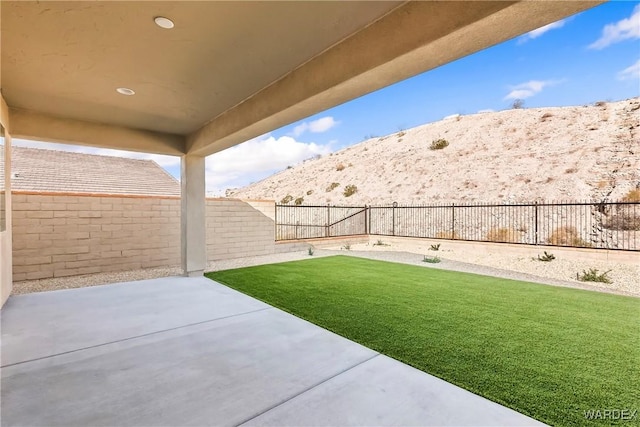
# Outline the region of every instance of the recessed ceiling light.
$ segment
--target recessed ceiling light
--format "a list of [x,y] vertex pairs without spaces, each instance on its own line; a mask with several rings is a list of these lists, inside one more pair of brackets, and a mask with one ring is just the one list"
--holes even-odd
[[169,18],[159,16],[154,18],[155,23],[160,27],[166,29],[170,29],[174,28],[174,23]]
[[135,91],[131,89],[124,87],[119,87],[121,88],[117,88],[116,91],[121,94],[124,95],[130,96],[135,94]]

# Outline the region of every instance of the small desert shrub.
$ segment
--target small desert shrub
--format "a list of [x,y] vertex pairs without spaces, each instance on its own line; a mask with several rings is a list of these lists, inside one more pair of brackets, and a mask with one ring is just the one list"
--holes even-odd
[[604,101],[598,101],[594,103],[594,106],[599,107],[601,107],[606,106],[606,102]]
[[623,201],[628,202],[640,202],[640,188],[630,190],[623,198]]
[[594,282],[605,283],[609,284],[613,282],[612,281],[608,274],[611,270],[606,271],[600,274],[596,268],[592,268],[588,271],[584,270],[580,275],[580,273],[576,273],[577,280],[585,282]]
[[438,150],[443,149],[449,145],[449,143],[446,139],[440,138],[439,139],[433,140],[429,148],[432,150]]
[[453,232],[449,230],[450,231],[438,231],[435,236],[436,238],[443,239],[458,240],[460,237],[457,232]]
[[290,203],[293,199],[293,196],[289,195],[287,195],[279,202],[282,204],[286,204]]
[[313,194],[313,190],[309,190],[305,193],[308,195],[309,195]]
[[343,247],[343,249],[347,250],[351,250],[351,245],[347,243],[347,245],[346,243]]
[[311,247],[309,247],[308,250],[308,254],[309,256],[313,256],[314,254],[314,249]]
[[294,204],[296,205],[300,205],[304,202],[304,198],[303,197],[299,197],[295,199]]
[[289,165],[289,167],[288,165],[286,169],[288,170],[289,169],[293,169],[293,166]]
[[640,216],[629,213],[620,212],[613,214],[607,218],[606,222],[603,224],[604,228],[612,230],[633,231],[640,231]]
[[336,188],[340,186],[340,184],[336,182],[333,182],[327,187],[326,192],[330,192],[334,190]]
[[587,242],[581,239],[575,227],[564,226],[555,229],[547,240],[547,243],[554,245],[564,246],[585,247],[590,247],[591,245]]
[[556,257],[552,254],[545,251],[544,250],[544,255],[538,255],[537,259],[540,261],[546,262],[550,262],[554,260],[555,258]]
[[543,114],[540,119],[541,122],[546,122],[549,118],[553,117],[553,114],[547,112]]
[[423,262],[430,263],[440,263],[441,261],[439,257],[435,256],[431,257],[432,256],[427,256],[425,255],[423,259]]
[[515,99],[512,104],[511,107],[514,109],[521,109],[523,108],[525,103],[524,100],[520,99]]
[[356,193],[358,191],[357,186],[353,185],[347,185],[344,190],[343,194],[345,197],[349,197]]
[[486,234],[486,240],[492,242],[515,243],[520,241],[520,233],[516,230],[509,228],[493,228]]
[[565,173],[568,174],[575,173],[577,172],[577,168],[569,168],[565,170]]
[[376,243],[373,244],[373,246],[389,246],[382,241],[383,240],[378,239]]
[[345,168],[344,164],[340,163],[336,166],[336,171],[341,171],[345,169]]
[[435,251],[439,251],[439,249],[441,245],[442,244],[433,244],[435,245],[430,245],[429,251],[430,250]]
[[403,131],[401,131],[397,133],[397,137],[400,138],[402,138],[406,133]]

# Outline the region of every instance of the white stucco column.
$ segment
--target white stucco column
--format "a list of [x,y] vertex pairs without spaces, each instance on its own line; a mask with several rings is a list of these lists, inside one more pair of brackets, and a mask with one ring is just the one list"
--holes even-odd
[[184,155],[181,159],[181,257],[183,274],[188,277],[201,276],[206,268],[206,225],[205,220],[206,216],[205,163],[205,157],[190,155]]
[[4,161],[4,176],[0,176],[0,180],[3,180],[0,186],[3,188],[5,200],[4,207],[5,211],[0,215],[4,215],[5,220],[4,227],[0,227],[0,309],[8,298],[11,292],[13,283],[12,272],[12,207],[11,184],[11,137],[8,132],[9,126],[8,108],[0,92],[0,126],[2,126],[4,138],[3,144],[0,148],[3,152],[0,161]]

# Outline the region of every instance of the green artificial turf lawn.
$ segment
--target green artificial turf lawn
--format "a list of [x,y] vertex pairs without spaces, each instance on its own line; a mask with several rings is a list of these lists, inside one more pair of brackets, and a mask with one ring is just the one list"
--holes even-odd
[[[335,256],[209,273],[208,277],[410,365],[549,424],[573,426],[611,424],[611,420],[589,421],[585,419],[584,410],[640,410],[640,299],[636,298],[508,280],[484,276],[343,256]],[[633,420],[619,423],[626,425],[638,424],[640,414]]]

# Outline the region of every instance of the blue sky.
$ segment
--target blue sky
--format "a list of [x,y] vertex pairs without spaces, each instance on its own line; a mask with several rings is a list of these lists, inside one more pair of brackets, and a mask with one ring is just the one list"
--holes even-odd
[[[640,95],[640,1],[613,1],[469,56],[299,121],[207,158],[207,191],[211,194],[223,194],[226,188],[241,187],[318,154],[323,155],[357,143],[370,136],[380,136],[441,119],[451,114],[471,114],[484,110],[501,110],[510,108],[515,98],[522,99],[525,107],[582,105],[604,100],[616,101]],[[179,162],[177,158],[166,156],[155,156],[81,147],[62,147],[57,144],[51,148],[64,148],[76,151],[154,159],[175,176],[179,177]],[[15,145],[41,146],[37,144],[14,141]]]

